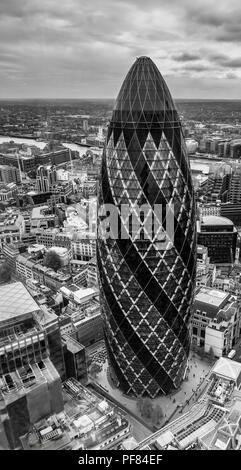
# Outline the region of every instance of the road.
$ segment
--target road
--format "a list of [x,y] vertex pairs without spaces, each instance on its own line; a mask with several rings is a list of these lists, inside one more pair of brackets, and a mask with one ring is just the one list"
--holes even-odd
[[152,434],[152,432],[138,421],[133,417],[129,415],[128,414],[128,418],[132,428],[132,434],[134,438],[135,438],[137,442],[141,442]]

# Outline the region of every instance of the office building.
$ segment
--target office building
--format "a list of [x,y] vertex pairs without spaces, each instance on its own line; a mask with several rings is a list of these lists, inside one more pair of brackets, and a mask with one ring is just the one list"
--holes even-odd
[[23,216],[18,212],[13,211],[9,211],[0,214],[0,248],[2,249],[5,244],[19,242],[21,241],[25,230],[25,225]]
[[49,192],[51,187],[56,184],[57,180],[56,168],[53,166],[47,165],[49,166],[42,166],[44,165],[37,167],[36,178],[36,191],[39,193],[45,193]]
[[23,450],[80,450],[97,450],[116,449],[121,443],[130,433],[130,425],[127,419],[118,412],[105,400],[91,390],[86,388],[75,379],[71,378],[65,382],[63,392],[65,400],[65,407],[62,413],[54,414],[36,423],[34,429],[20,437]]
[[15,283],[5,284],[0,287],[0,345],[0,374],[5,374],[32,362],[38,362],[44,358],[49,357],[60,375],[61,379],[65,379],[65,371],[63,353],[58,317],[44,306],[40,308],[23,284],[20,282],[13,282]]
[[209,287],[201,287],[195,296],[193,306],[193,313],[191,322],[192,332],[192,344],[204,348],[204,351],[208,353],[212,349],[216,357],[226,356],[237,342],[241,332],[241,320],[239,308],[237,301],[237,297],[226,292]]
[[87,380],[87,373],[86,352],[85,347],[68,334],[62,334],[62,338],[66,346],[64,354],[65,363],[66,371],[66,378],[74,378],[79,381],[86,382]]
[[0,445],[4,445],[4,449],[21,449],[20,437],[31,429],[35,423],[55,413],[60,413],[64,406],[63,402],[61,381],[58,373],[48,357],[35,363],[27,364],[9,373],[4,374],[0,376]]
[[218,265],[227,264],[233,264],[235,261],[237,241],[237,231],[232,221],[228,219],[223,217],[213,216],[205,216],[200,219],[197,223],[197,238],[198,244],[206,246],[208,249],[208,254],[210,258],[210,262]]
[[223,217],[230,219],[233,223],[235,225],[240,228],[241,224],[241,200],[240,202],[232,203],[233,202],[222,203],[220,209],[220,215]]
[[[117,99],[108,129],[107,139],[102,161],[102,172],[99,196],[99,205],[110,204],[115,207],[125,236],[109,239],[100,236],[100,226],[97,242],[97,258],[100,286],[100,299],[110,363],[122,389],[126,394],[156,396],[162,393],[167,394],[174,388],[179,387],[183,378],[190,344],[189,332],[188,328],[195,280],[196,264],[195,211],[194,194],[182,127],[168,88],[155,64],[148,57],[139,57],[131,68],[124,81]],[[164,214],[170,204],[174,204],[174,243],[170,246],[167,241],[165,249],[154,230],[145,231],[142,213],[140,217],[140,236],[135,233],[135,217],[132,217],[133,228],[129,230],[129,221],[121,213],[121,204],[134,205],[140,209],[143,204],[147,205],[149,217],[155,220],[154,204],[161,204]],[[99,226],[103,220],[99,218]]]
[[3,202],[7,202],[13,200],[11,199],[16,199],[17,193],[18,195],[18,190],[16,184],[12,183],[4,184],[5,183],[0,183],[0,201]]
[[208,203],[200,202],[198,205],[198,206],[200,217],[201,218],[205,216],[220,216],[221,214],[221,204],[219,200],[216,201],[218,202]]
[[20,182],[20,174],[19,169],[13,166],[5,165],[0,165],[0,183],[4,183],[7,184],[12,183],[19,184]]
[[96,241],[93,237],[93,239],[89,238],[84,238],[80,231],[79,235],[78,233],[74,233],[73,236],[71,243],[71,247],[73,255],[73,258],[77,260],[88,261],[93,258],[96,254]]
[[28,363],[34,362],[38,361],[47,356],[47,346],[45,334],[42,328],[35,320],[35,314],[39,312],[39,307],[22,283],[17,282],[15,283],[7,284],[0,286],[0,296],[1,300],[0,307],[0,335],[1,339],[0,356],[0,374],[6,374]]
[[241,139],[234,139],[236,140],[232,140],[230,144],[230,158],[236,159],[240,159],[241,157]]
[[205,185],[205,189],[203,192],[204,198],[206,202],[216,202],[218,199],[222,202],[227,202],[228,200],[230,183],[232,170],[229,165],[223,164],[218,167],[208,178],[207,184]]

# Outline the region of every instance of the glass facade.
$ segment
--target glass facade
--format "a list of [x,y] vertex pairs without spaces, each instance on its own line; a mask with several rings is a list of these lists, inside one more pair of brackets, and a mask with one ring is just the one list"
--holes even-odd
[[[196,248],[195,209],[193,188],[183,133],[179,118],[166,84],[155,64],[148,57],[141,57],[136,60],[126,77],[120,90],[109,126],[106,144],[103,154],[99,198],[99,207],[103,204],[112,204],[117,208],[119,227],[124,227],[125,237],[104,239],[97,237],[97,253],[101,306],[104,323],[105,337],[110,361],[123,391],[128,394],[156,396],[162,393],[166,394],[180,385],[185,369],[190,343],[188,327],[195,280]],[[139,207],[145,204],[152,221],[155,219],[154,206],[158,204],[162,205],[164,225],[167,204],[174,204],[174,240],[171,249],[162,250],[153,230],[137,237],[133,228],[133,218],[125,218],[121,209],[122,204],[134,205]]]
[[199,244],[203,245],[208,248],[208,254],[210,258],[210,262],[218,265],[221,264],[233,264],[235,260],[236,249],[237,245],[237,238],[238,234],[230,220],[230,225],[201,225],[201,230],[198,234],[197,240]]

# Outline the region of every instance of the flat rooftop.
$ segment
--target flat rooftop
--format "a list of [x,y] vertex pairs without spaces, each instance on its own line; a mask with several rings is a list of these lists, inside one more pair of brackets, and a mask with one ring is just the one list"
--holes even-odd
[[241,365],[239,362],[232,360],[228,358],[220,357],[213,367],[212,372],[219,376],[225,377],[231,380],[237,381],[241,374]]
[[195,301],[197,301],[212,305],[216,307],[218,307],[222,304],[226,297],[227,298],[228,298],[230,294],[226,292],[214,289],[210,289],[208,288],[202,287],[199,292],[195,295]]
[[16,283],[5,284],[0,287],[0,321],[7,321],[18,317],[30,315],[34,312],[39,310],[39,307],[23,284],[20,282],[14,282]]
[[61,292],[68,297],[72,294],[75,301],[77,302],[89,297],[94,297],[92,296],[98,295],[98,290],[95,288],[89,287],[85,288],[81,288],[72,284],[69,286],[62,286],[60,289]]

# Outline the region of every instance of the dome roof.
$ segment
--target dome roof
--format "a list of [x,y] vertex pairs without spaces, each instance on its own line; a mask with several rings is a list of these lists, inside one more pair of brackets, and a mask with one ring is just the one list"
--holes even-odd
[[221,225],[219,226],[226,225],[232,225],[233,227],[234,223],[229,219],[224,217],[219,216],[215,216],[211,215],[209,216],[203,216],[202,221],[203,224],[206,225]]
[[175,110],[175,108],[170,92],[159,70],[152,60],[148,57],[143,56],[138,58],[137,59],[130,69],[123,83],[115,104],[114,111],[129,111],[136,112],[134,111],[154,112],[171,110]]

